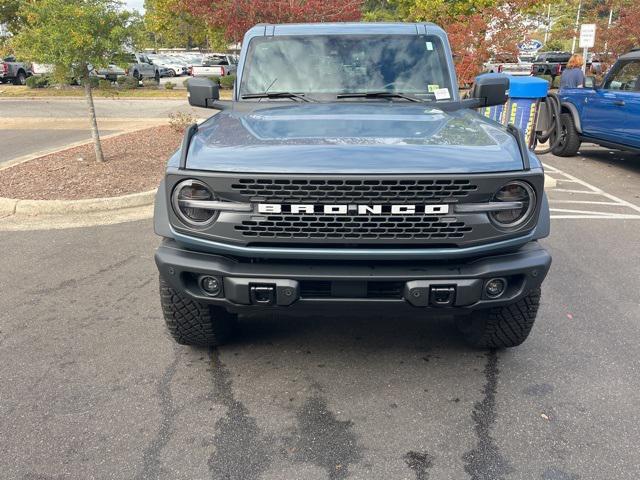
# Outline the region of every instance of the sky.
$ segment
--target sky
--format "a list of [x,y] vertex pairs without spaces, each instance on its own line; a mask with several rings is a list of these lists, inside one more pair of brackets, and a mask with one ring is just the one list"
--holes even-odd
[[125,3],[128,9],[134,9],[140,11],[141,13],[143,12],[143,8],[144,0],[125,0]]

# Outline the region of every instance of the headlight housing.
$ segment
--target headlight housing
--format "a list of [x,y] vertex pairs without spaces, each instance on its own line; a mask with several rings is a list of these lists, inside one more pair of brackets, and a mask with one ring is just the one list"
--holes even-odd
[[210,208],[202,208],[196,205],[199,202],[215,201],[215,196],[206,184],[198,180],[190,179],[182,181],[175,186],[171,198],[171,202],[175,213],[183,223],[193,227],[204,227],[210,225],[216,218],[218,212]]
[[535,191],[531,185],[523,181],[516,180],[508,183],[499,189],[494,196],[491,202],[508,202],[513,204],[515,208],[509,208],[493,211],[489,214],[493,223],[498,227],[504,229],[515,229],[526,223],[531,217],[535,209],[536,201],[536,196]]

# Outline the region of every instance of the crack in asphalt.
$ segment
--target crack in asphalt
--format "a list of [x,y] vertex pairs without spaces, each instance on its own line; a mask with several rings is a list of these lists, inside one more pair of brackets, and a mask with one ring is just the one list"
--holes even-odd
[[227,408],[227,413],[216,422],[213,443],[216,449],[207,462],[213,479],[236,480],[257,480],[269,466],[271,461],[270,457],[274,451],[273,442],[259,430],[256,419],[250,416],[247,408],[233,396],[231,373],[220,359],[219,351],[213,347],[210,352],[213,374],[213,400]]
[[325,470],[330,480],[338,480],[347,478],[349,465],[357,462],[363,457],[356,436],[352,430],[353,423],[349,420],[341,421],[329,410],[326,399],[317,394],[307,399],[297,413],[297,431],[291,441],[293,448],[295,460],[302,463],[311,463]]
[[496,397],[499,372],[497,351],[493,349],[487,352],[487,361],[484,371],[486,382],[483,388],[483,397],[481,401],[475,403],[472,415],[477,441],[477,446],[463,455],[465,463],[465,470],[472,480],[500,480],[513,471],[509,463],[501,454],[497,445],[491,435],[491,431],[497,418],[496,405]]
[[54,293],[69,287],[74,287],[78,285],[78,283],[95,277],[109,272],[127,264],[137,258],[138,258],[138,255],[131,255],[131,256],[100,269],[95,272],[80,278],[74,278],[63,281],[54,286],[28,292],[29,293],[35,295],[41,295]]
[[134,477],[138,480],[153,479],[159,478],[160,468],[160,456],[161,452],[168,442],[171,437],[174,426],[175,418],[178,409],[173,405],[173,401],[171,393],[171,383],[176,372],[179,361],[178,350],[174,345],[174,358],[170,364],[166,367],[156,389],[159,398],[161,418],[159,428],[155,437],[143,452],[143,467],[139,474]]
[[428,470],[433,466],[434,457],[425,452],[420,452],[410,451],[403,456],[403,458],[408,467],[415,472],[415,476],[416,480],[428,480],[429,476]]

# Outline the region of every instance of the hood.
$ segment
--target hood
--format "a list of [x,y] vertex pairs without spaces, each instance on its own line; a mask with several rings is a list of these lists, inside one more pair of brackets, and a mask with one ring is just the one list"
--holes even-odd
[[[234,109],[218,113],[202,124],[190,145],[187,168],[199,170],[241,173],[330,173],[334,174],[371,173],[475,173],[522,170],[522,162],[516,141],[503,127],[468,109],[446,112],[427,105],[380,101],[364,103],[346,101],[341,103],[299,104],[268,102],[264,104],[243,102],[235,105]],[[170,160],[170,166],[177,166],[177,157]]]

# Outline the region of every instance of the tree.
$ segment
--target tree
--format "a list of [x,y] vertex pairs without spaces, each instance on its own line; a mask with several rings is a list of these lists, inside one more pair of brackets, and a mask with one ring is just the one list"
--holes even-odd
[[237,42],[241,41],[245,32],[251,27],[259,23],[329,22],[357,20],[361,18],[361,7],[364,0],[179,0],[182,8],[196,17],[204,19],[208,25],[223,30],[226,37],[229,41]]
[[121,3],[113,0],[39,0],[25,3],[20,10],[24,23],[18,34],[11,41],[17,53],[26,60],[53,65],[55,76],[61,79],[73,76],[80,79],[84,88],[96,157],[97,161],[104,161],[97,124],[90,80],[90,67],[101,67],[113,62],[120,56],[124,56],[124,46],[131,42],[132,24],[136,19],[135,15],[121,9]]
[[144,4],[145,8],[144,22],[146,31],[150,34],[148,43],[154,48],[163,47],[182,47],[191,48],[195,46],[204,47],[209,41],[210,29],[202,19],[198,18],[181,8],[180,0],[145,0]]

